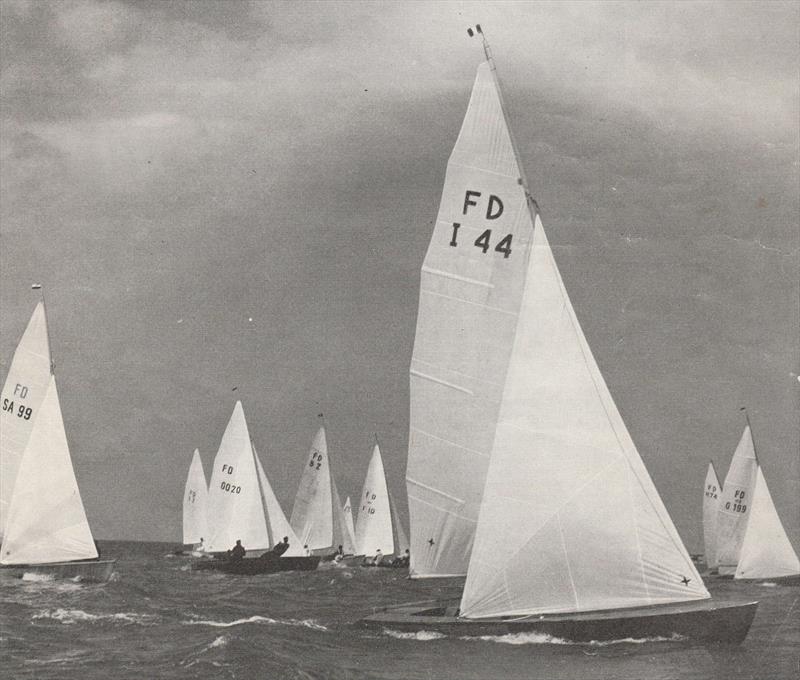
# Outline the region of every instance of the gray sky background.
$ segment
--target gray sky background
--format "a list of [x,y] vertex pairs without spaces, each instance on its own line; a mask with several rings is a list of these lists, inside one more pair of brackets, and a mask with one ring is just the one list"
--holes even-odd
[[798,86],[798,3],[516,3],[4,2],[0,5],[2,59],[0,161],[0,355],[2,377],[36,300],[30,282],[46,285],[52,342],[68,436],[90,522],[97,538],[179,539],[182,487],[194,447],[200,447],[207,473],[236,398],[242,398],[255,443],[288,514],[319,411],[325,412],[340,491],[360,494],[374,430],[379,431],[390,485],[403,505],[408,416],[408,370],[414,334],[419,272],[437,209],[446,162],[460,125],[482,50],[464,31],[478,20],[492,42],[521,155],[571,298],[604,375],[664,501],[691,550],[701,550],[700,499],[707,460],[713,459],[723,477],[744,424],[738,407],[748,405],[759,455],[778,510],[796,548],[800,548],[800,386]]

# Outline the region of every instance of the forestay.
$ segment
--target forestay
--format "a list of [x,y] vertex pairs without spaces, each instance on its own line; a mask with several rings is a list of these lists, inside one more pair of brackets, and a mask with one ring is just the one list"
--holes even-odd
[[703,528],[705,559],[708,569],[713,570],[718,568],[716,541],[716,528],[721,487],[716,474],[713,462],[710,462],[706,476],[702,508],[703,516]]
[[207,511],[208,489],[199,450],[195,449],[185,485],[183,509],[183,544],[195,544],[208,538],[207,523]]
[[765,480],[761,467],[757,469],[751,512],[740,553],[738,564],[734,578],[739,579],[765,579],[800,575],[800,561],[789,540],[778,515]]
[[747,424],[733,456],[730,467],[725,479],[719,501],[717,524],[717,557],[719,574],[730,575],[735,574],[750,514],[758,464],[750,428]]
[[709,596],[647,472],[604,381],[573,310],[541,223],[537,216],[522,306],[490,461],[475,541],[461,604],[461,615],[470,618],[600,610],[704,599]]
[[269,548],[270,544],[264,509],[250,437],[241,402],[237,401],[223,436],[215,459],[209,487],[208,504],[209,537],[207,551],[212,552],[223,552],[232,548],[236,540],[241,540],[244,547],[249,551]]
[[54,376],[50,376],[48,387],[40,404],[33,428],[17,472],[17,479],[9,506],[6,525],[7,531],[2,546],[2,564],[40,564],[96,558],[98,555],[88,523],[73,469]]
[[307,545],[309,550],[327,549],[333,547],[333,503],[331,483],[331,476],[326,436],[324,427],[320,427],[314,438],[295,499],[290,522],[302,545]]
[[421,272],[418,319],[410,374],[410,424],[407,481],[411,535],[411,577],[465,575],[472,545],[520,304],[532,230],[528,200],[503,113],[500,96],[488,63],[480,64],[463,124],[448,163],[438,216]]
[[383,464],[378,443],[373,449],[365,480],[360,498],[356,527],[356,554],[363,555],[375,555],[378,550],[387,555],[394,553],[395,549],[390,505]]
[[273,490],[254,447],[253,448],[253,455],[256,463],[257,471],[268,528],[270,539],[270,546],[274,547],[276,543],[282,542],[284,537],[288,538],[290,548],[283,554],[288,557],[304,555],[303,547],[291,526]]
[[39,409],[49,384],[51,373],[51,361],[45,310],[43,302],[38,302],[13,356],[0,398],[1,409],[0,414],[0,542],[4,536],[9,506],[23,452],[27,445]]

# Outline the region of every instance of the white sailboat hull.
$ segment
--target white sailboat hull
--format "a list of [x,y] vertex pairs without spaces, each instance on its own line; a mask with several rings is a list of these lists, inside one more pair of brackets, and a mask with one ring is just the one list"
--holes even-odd
[[10,579],[37,580],[74,580],[84,582],[95,582],[104,583],[109,580],[114,570],[116,559],[97,559],[60,562],[45,564],[0,565],[0,577]]

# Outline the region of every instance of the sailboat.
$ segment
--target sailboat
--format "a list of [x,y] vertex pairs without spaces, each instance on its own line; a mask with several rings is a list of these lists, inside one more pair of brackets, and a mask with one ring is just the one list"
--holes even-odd
[[722,486],[718,480],[713,462],[709,462],[705,483],[702,509],[703,523],[704,551],[707,568],[711,573],[716,572],[718,568],[717,553],[717,521],[719,502],[719,496],[722,490]]
[[322,555],[329,555],[341,545],[345,553],[350,552],[345,544],[349,543],[348,529],[340,496],[333,476],[324,425],[321,425],[314,437],[295,498],[290,523],[302,544],[311,554]]
[[75,476],[65,430],[55,378],[52,372],[44,301],[36,307],[15,353],[0,399],[2,404],[0,468],[2,479],[2,545],[0,549],[0,575],[18,577],[34,574],[47,578],[61,578],[105,582],[112,575],[115,559],[100,559],[86,516]]
[[[229,573],[244,574],[268,573],[292,570],[313,570],[318,566],[319,557],[304,557],[299,541],[292,531],[276,498],[251,441],[242,404],[237,400],[215,458],[208,494],[208,541],[206,550],[220,557],[226,556],[229,549],[238,541],[247,549],[245,557],[237,560],[223,559],[198,561],[193,568],[201,570],[217,570]],[[290,548],[280,555],[273,551],[286,536]]]
[[749,420],[735,451],[719,502],[717,522],[717,551],[720,575],[729,576],[743,580],[767,580],[792,583],[800,581],[800,562],[787,536],[776,510],[757,456]]
[[532,631],[575,641],[678,635],[704,641],[742,641],[752,621],[757,604],[714,605],[649,476],[602,377],[576,317],[523,174],[505,116],[493,60],[484,39],[487,61],[479,66],[466,116],[449,162],[436,225],[422,269],[418,323],[411,368],[411,424],[407,481],[411,519],[411,564],[414,577],[467,573],[461,600],[406,605],[380,611],[362,620],[366,626],[411,631],[426,629],[464,637]]
[[353,518],[352,505],[350,497],[348,495],[343,507],[343,512],[345,521],[346,533],[346,539],[350,547],[350,551],[345,551],[345,554],[351,554],[354,552],[355,540],[355,527]]
[[192,554],[198,556],[205,552],[205,538],[207,534],[207,507],[208,489],[199,450],[195,449],[184,489],[183,514],[183,544],[193,546]]

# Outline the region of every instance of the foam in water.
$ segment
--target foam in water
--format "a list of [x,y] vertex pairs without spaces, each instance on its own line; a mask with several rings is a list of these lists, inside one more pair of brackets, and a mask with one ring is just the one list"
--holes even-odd
[[420,631],[408,632],[397,631],[389,629],[384,629],[384,633],[393,638],[402,639],[424,641],[430,641],[445,638],[444,634],[434,631],[430,631],[424,630]]
[[318,623],[311,619],[305,619],[301,620],[291,619],[282,620],[258,615],[254,615],[247,618],[239,619],[229,622],[225,622],[209,620],[191,620],[181,622],[185,625],[202,625],[216,627],[231,627],[250,623],[280,625],[307,627],[315,630],[328,631],[327,627]]
[[624,638],[605,641],[576,642],[542,633],[532,632],[512,633],[501,635],[490,635],[470,637],[466,636],[459,638],[463,640],[486,641],[514,645],[537,644],[566,645],[585,645],[602,647],[619,644],[641,644],[657,642],[673,642],[685,640],[683,636],[676,634],[670,637],[664,637],[660,636],[639,638]]
[[145,624],[153,622],[156,618],[155,616],[142,614],[123,612],[108,614],[93,614],[80,610],[73,609],[71,610],[61,608],[53,610],[45,610],[33,615],[32,620],[51,619],[67,625],[83,622],[111,621],[132,624]]
[[21,580],[31,582],[46,582],[55,580],[55,574],[49,573],[26,572],[22,574]]

